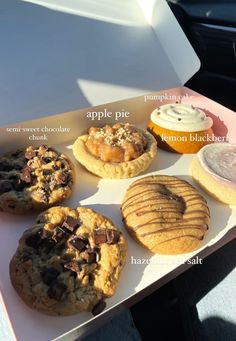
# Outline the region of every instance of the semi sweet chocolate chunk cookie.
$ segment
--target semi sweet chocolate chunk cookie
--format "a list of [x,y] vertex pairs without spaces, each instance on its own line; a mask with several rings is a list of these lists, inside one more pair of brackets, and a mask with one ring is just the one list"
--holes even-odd
[[207,231],[210,218],[208,206],[205,200],[192,185],[187,182],[172,176],[156,175],[158,176],[150,176],[142,178],[136,181],[131,185],[126,193],[121,208],[125,225],[130,234],[142,245],[147,248],[152,252],[166,254],[176,254],[190,252],[194,250],[200,246]]
[[67,157],[54,149],[44,145],[37,147],[30,147],[0,156],[0,210],[16,214],[21,214],[29,212],[33,210],[42,211],[57,203],[67,198],[71,194],[72,190],[74,174],[73,167],[71,163]]
[[18,248],[10,263],[10,276],[12,284],[19,295],[28,306],[49,315],[69,315],[84,311],[91,311],[95,315],[101,312],[105,307],[104,299],[114,295],[123,268],[125,264],[127,253],[127,246],[125,238],[109,219],[90,209],[81,207],[74,209],[63,207],[53,207],[40,214],[34,226],[25,231],[19,242]]

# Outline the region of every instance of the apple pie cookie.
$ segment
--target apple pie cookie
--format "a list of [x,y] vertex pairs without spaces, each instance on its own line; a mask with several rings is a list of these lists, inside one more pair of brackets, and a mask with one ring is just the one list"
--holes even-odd
[[155,139],[149,132],[137,128],[129,124],[122,124],[118,123],[112,126],[107,125],[101,128],[95,127],[90,127],[88,134],[78,137],[73,146],[73,152],[76,159],[88,170],[92,173],[103,178],[117,179],[124,178],[129,178],[135,176],[148,168],[155,156],[157,151],[157,148]]

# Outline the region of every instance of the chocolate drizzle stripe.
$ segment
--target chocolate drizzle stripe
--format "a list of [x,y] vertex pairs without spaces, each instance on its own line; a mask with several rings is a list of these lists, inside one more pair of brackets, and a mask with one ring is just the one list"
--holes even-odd
[[139,186],[157,185],[162,185],[166,187],[175,187],[182,188],[180,187],[186,188],[186,186],[190,188],[192,188],[192,186],[186,183],[181,182],[173,181],[173,183],[164,181],[163,182],[159,181],[141,181],[143,182],[135,183],[129,187],[129,190]]
[[[169,207],[176,206],[176,200],[173,200],[171,203],[171,199],[167,199],[167,197],[161,196],[156,196],[154,197],[148,198],[148,201],[155,201],[155,203],[151,203],[147,206],[152,206],[157,204],[161,204],[160,206],[168,205],[172,204],[173,205]],[[142,203],[146,203],[147,201],[147,199],[145,200],[138,201],[133,204],[134,203],[129,204],[125,209],[122,210],[125,211],[129,207],[136,206]],[[162,201],[165,200],[169,202],[164,202]]]
[[192,210],[188,212],[186,212],[185,211],[184,216],[192,214],[198,213],[207,214],[205,215],[209,216],[208,212],[207,212],[203,210]]
[[[161,197],[156,195],[152,197],[150,197],[149,196],[148,201],[155,201],[157,200],[161,202],[159,203],[162,203],[164,198],[165,197]],[[147,199],[145,200],[138,201],[133,204],[132,203],[127,206],[129,207],[134,205],[137,206],[139,204],[147,202]],[[152,205],[154,204],[150,204],[150,206]],[[128,208],[126,206],[126,208],[124,210]]]
[[[180,238],[189,237],[195,239],[202,240],[204,236],[204,235],[200,238],[196,237],[198,236],[190,235],[181,235],[183,236],[179,236],[167,239],[167,240],[157,243],[154,245],[159,245],[170,241],[173,240]],[[156,232],[152,232],[148,233],[145,233],[147,234],[143,235],[144,237],[151,234],[158,233]]]
[[[154,224],[159,224],[157,223],[166,224],[172,224],[172,222],[167,222],[166,218],[164,222],[163,220],[158,222],[159,221],[152,221],[154,222],[148,221],[150,222],[145,223],[135,226],[135,228],[131,228],[135,231],[136,231],[140,228]],[[177,223],[182,225],[180,226],[186,226],[185,224],[194,220],[198,219],[206,221],[205,220],[205,216],[196,216],[198,217],[193,217],[186,219],[180,219]],[[169,226],[171,227],[166,227],[166,229],[173,227],[173,225]],[[174,222],[176,223],[176,218]],[[175,224],[174,226],[179,226]],[[205,222],[204,224],[206,225]],[[173,217],[172,219],[174,219]]]
[[181,212],[177,212],[174,210],[166,210],[158,209],[154,209],[152,210],[144,211],[140,211],[136,212],[137,217],[138,216],[141,216],[147,214],[155,212],[164,213],[171,213],[169,212],[173,213],[178,214],[178,215],[182,213]]
[[[160,208],[147,211],[141,211],[141,212],[140,214],[140,210],[142,210],[148,207],[156,205],[154,204],[149,204],[147,205],[146,205],[137,210],[136,209],[132,211],[125,215],[124,214],[124,219],[128,219],[126,218],[132,214],[136,214],[138,216],[143,215],[142,212],[149,212],[147,213],[154,212],[161,212],[163,213],[172,212],[177,214],[178,212],[176,210],[172,210],[168,211],[160,209]],[[181,212],[178,213],[181,214]]]
[[[136,194],[131,196],[124,201],[121,206],[122,209],[124,210],[132,204],[135,200],[132,200],[131,203],[129,203],[127,202],[134,198],[141,195],[139,194],[141,193],[136,193]],[[143,191],[142,194],[142,195],[148,193],[156,193],[156,191],[152,190],[145,190],[147,191]]]
[[138,236],[144,237],[151,234],[164,233],[173,232],[171,231],[188,230],[188,229],[195,230],[206,231],[207,229],[200,226],[186,225],[188,226],[183,227],[179,227],[168,229],[164,229],[154,230],[154,231],[141,234]]

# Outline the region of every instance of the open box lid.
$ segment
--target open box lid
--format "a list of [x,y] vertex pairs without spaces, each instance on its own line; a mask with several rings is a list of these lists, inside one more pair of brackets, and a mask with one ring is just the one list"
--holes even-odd
[[156,91],[182,85],[200,68],[199,60],[171,11],[165,0],[128,0],[120,2],[116,0],[91,1],[85,0],[29,0],[13,1],[3,0],[0,18],[2,48],[0,68],[0,97],[1,105],[0,109],[1,125],[5,125],[38,117],[46,116],[60,112],[87,107],[129,98]]

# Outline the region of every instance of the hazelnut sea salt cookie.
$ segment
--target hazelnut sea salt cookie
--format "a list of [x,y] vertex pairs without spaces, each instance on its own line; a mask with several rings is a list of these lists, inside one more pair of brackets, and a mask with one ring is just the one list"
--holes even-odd
[[10,152],[0,157],[0,210],[16,214],[21,214],[33,211],[41,211],[69,197],[72,191],[74,174],[73,167],[71,163],[67,157],[54,149],[45,145],[38,147],[29,147],[25,149],[21,149],[14,152]]
[[64,207],[53,207],[40,214],[35,225],[31,228],[25,231],[19,242],[18,248],[10,263],[10,276],[12,284],[19,295],[28,306],[43,313],[51,315],[69,315],[84,311],[91,311],[95,315],[101,312],[105,307],[104,299],[114,295],[123,268],[125,264],[127,252],[127,245],[124,237],[109,219],[94,211],[83,207],[75,209]]
[[118,179],[123,178],[127,178],[135,176],[148,168],[155,156],[157,151],[156,141],[153,136],[146,131],[137,128],[132,125],[118,123],[112,126],[107,125],[101,128],[95,127],[91,127],[87,135],[80,136],[75,142],[73,146],[73,152],[76,159],[88,170],[94,174],[103,178]]
[[172,176],[157,175],[142,178],[131,184],[126,193],[121,207],[124,221],[126,227],[131,236],[138,242],[152,252],[164,254],[175,254],[191,252],[198,248],[201,244],[207,231],[210,218],[207,204],[205,200],[192,185],[187,182]]

